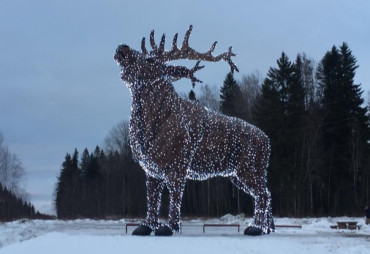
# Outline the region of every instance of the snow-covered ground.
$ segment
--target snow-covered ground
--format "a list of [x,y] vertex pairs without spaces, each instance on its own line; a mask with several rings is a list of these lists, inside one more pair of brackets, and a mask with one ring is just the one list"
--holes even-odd
[[[226,215],[219,219],[201,220],[183,220],[182,225],[182,233],[169,237],[157,237],[153,236],[145,237],[132,236],[131,233],[134,227],[129,227],[126,235],[126,222],[136,222],[131,220],[107,221],[80,220],[68,221],[42,221],[38,220],[24,221],[17,221],[0,224],[0,254],[37,253],[37,254],[80,253],[98,254],[105,253],[111,254],[118,253],[165,253],[174,252],[178,254],[213,253],[231,253],[235,254],[242,253],[297,253],[301,254],[310,253],[370,253],[370,226],[364,225],[364,218],[306,218],[302,219],[286,218],[275,218],[275,225],[302,225],[302,228],[277,228],[275,233],[256,237],[244,236],[243,231],[246,226],[252,219],[241,216]],[[332,230],[329,225],[334,225],[338,221],[357,221],[361,226],[361,230]],[[241,225],[239,233],[236,227],[224,228],[207,227],[203,234],[203,223],[236,223]]]

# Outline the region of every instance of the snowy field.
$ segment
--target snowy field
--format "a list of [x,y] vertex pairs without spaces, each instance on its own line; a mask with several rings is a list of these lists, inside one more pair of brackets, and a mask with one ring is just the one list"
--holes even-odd
[[[182,233],[169,237],[160,237],[150,236],[144,237],[130,236],[134,227],[129,227],[126,235],[126,222],[131,223],[137,221],[101,221],[85,220],[63,221],[42,221],[38,220],[24,221],[17,221],[0,224],[0,254],[35,253],[39,254],[80,253],[98,254],[105,253],[111,254],[120,253],[168,253],[174,251],[178,254],[210,253],[214,254],[223,253],[271,253],[278,254],[297,253],[301,254],[310,253],[370,253],[370,226],[365,226],[363,218],[306,218],[302,219],[282,218],[275,218],[275,225],[302,225],[302,228],[277,228],[276,233],[255,237],[242,235],[246,224],[250,222],[251,218],[227,215],[219,219],[205,220],[186,220],[182,222]],[[357,221],[361,226],[361,230],[332,230],[329,225],[335,225],[337,221]],[[240,232],[234,227],[217,228],[207,227],[203,233],[203,223],[236,223],[241,225]]]

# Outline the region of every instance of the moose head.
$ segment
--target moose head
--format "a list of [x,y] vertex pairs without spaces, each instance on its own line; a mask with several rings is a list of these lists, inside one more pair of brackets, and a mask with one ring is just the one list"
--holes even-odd
[[[256,235],[270,232],[273,228],[273,221],[271,212],[270,195],[266,185],[266,174],[270,153],[270,145],[268,137],[258,128],[239,119],[228,117],[211,111],[202,107],[198,103],[185,100],[179,97],[172,86],[172,82],[182,78],[189,78],[193,85],[197,82],[202,82],[195,77],[195,72],[205,67],[200,65],[200,61],[216,62],[222,60],[226,61],[230,65],[231,72],[239,71],[231,59],[234,55],[231,46],[227,52],[214,56],[212,54],[216,46],[216,41],[206,53],[200,53],[189,47],[189,39],[192,29],[191,25],[186,33],[181,48],[177,47],[177,33],[174,37],[171,49],[165,52],[165,34],[162,38],[158,47],[154,40],[154,30],[150,35],[150,43],[152,50],[147,51],[144,37],[141,43],[141,53],[125,45],[118,46],[114,58],[121,68],[121,78],[130,89],[132,98],[130,125],[130,143],[134,158],[138,161],[146,174],[147,202],[147,219],[132,233],[136,235],[150,235],[154,230],[156,235],[171,235],[179,230],[180,211],[182,197],[187,179],[202,180],[217,176],[227,177],[239,188],[253,197],[255,202],[254,221],[244,232],[248,235]],[[168,222],[164,225],[159,222],[159,210],[161,202],[161,196],[164,185],[168,188],[170,201]],[[198,60],[192,69],[182,66],[167,65],[166,62],[180,59]]]

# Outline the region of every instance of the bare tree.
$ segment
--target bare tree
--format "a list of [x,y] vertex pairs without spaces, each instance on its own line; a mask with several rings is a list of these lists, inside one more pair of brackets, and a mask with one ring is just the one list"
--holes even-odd
[[298,55],[301,57],[302,62],[301,69],[301,73],[303,85],[305,92],[305,105],[306,109],[310,108],[315,101],[317,95],[316,86],[317,86],[314,73],[315,73],[315,61],[311,58],[310,58],[304,53]]
[[118,151],[121,155],[126,154],[130,151],[128,151],[129,147],[129,123],[125,120],[123,120],[111,129],[108,135],[105,140],[105,146],[107,151],[114,151],[112,152]]
[[246,75],[244,75],[239,83],[240,89],[242,94],[243,102],[243,108],[244,118],[248,121],[252,122],[252,110],[257,97],[260,95],[261,91],[262,77],[261,79],[260,73],[257,71]]
[[0,183],[4,186],[10,191],[19,196],[23,198],[26,198],[24,191],[20,186],[21,180],[25,173],[24,167],[23,167],[21,162],[16,154],[12,154],[9,150],[7,146],[3,145],[3,141],[4,139],[2,134],[0,132]]
[[206,85],[200,87],[200,96],[198,97],[198,101],[199,101],[201,105],[216,112],[219,112],[220,107],[219,104],[220,104],[219,99],[219,92],[216,86],[215,85],[211,86],[210,87],[207,83]]

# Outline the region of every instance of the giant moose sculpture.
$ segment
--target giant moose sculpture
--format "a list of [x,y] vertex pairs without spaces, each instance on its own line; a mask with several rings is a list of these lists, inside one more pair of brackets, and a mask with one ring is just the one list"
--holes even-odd
[[[200,81],[194,76],[195,72],[205,67],[199,65],[201,60],[213,62],[224,60],[229,64],[232,72],[239,71],[231,59],[235,55],[230,47],[228,51],[217,56],[212,55],[216,45],[216,41],[207,53],[200,53],[189,47],[189,39],[192,29],[191,25],[186,33],[181,48],[177,47],[177,33],[174,37],[172,48],[168,51],[164,50],[165,42],[165,35],[162,36],[159,46],[155,43],[153,30],[150,35],[151,52],[146,49],[144,37],[141,44],[142,52],[138,52],[125,45],[118,46],[114,58],[121,68],[121,77],[131,91],[132,103],[130,125],[130,142],[134,157],[140,164],[146,174],[147,210],[146,220],[132,233],[136,235],[149,235],[154,231],[156,235],[171,235],[179,230],[180,211],[183,192],[187,179],[204,180],[211,177],[220,176],[227,177],[239,188],[254,198],[254,222],[243,232],[248,235],[258,235],[270,232],[274,228],[270,200],[270,194],[266,185],[266,175],[270,153],[270,145],[268,137],[258,128],[239,119],[225,116],[211,111],[195,102],[188,101],[180,98],[174,89],[172,82],[184,78],[189,78],[193,84]],[[168,224],[161,224],[158,220],[162,191],[165,185],[168,189],[170,199]],[[167,65],[166,62],[179,59],[198,60],[193,68]]]

